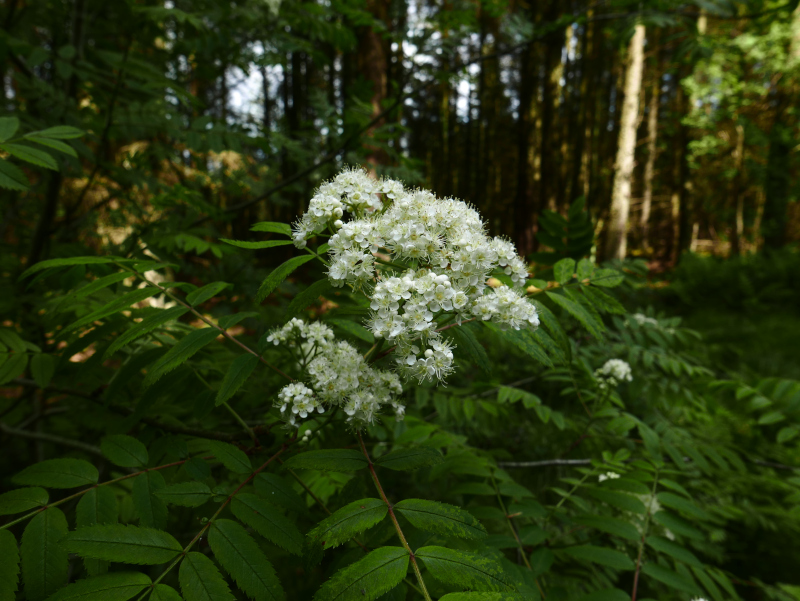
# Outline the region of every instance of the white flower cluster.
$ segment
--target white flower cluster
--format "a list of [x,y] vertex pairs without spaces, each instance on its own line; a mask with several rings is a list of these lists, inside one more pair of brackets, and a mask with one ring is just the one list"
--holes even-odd
[[601,389],[614,388],[620,383],[626,381],[632,381],[632,371],[630,366],[626,361],[619,359],[610,359],[600,368],[594,371],[594,375]]
[[641,313],[636,313],[631,316],[633,320],[637,322],[639,326],[649,325],[651,326],[658,327],[659,323],[656,319],[649,317]]
[[604,474],[600,474],[598,477],[598,482],[603,482],[607,480],[611,480],[620,478],[620,475],[617,473],[609,471]]
[[[540,324],[535,306],[526,299],[521,288],[528,276],[527,268],[510,241],[487,237],[480,215],[466,203],[453,199],[440,199],[424,190],[406,190],[400,182],[387,179],[373,180],[363,171],[349,169],[322,186],[311,201],[308,211],[294,227],[294,243],[302,249],[307,238],[326,229],[334,232],[329,241],[330,264],[328,275],[333,285],[365,289],[373,311],[368,324],[376,338],[383,338],[394,344],[397,365],[408,377],[443,379],[452,369],[453,353],[450,345],[436,330],[441,327],[440,316],[461,323],[465,318],[491,321],[503,328],[535,328]],[[503,271],[517,288],[502,286],[491,288],[485,284],[495,270]],[[345,211],[352,219],[343,223]]]
[[305,418],[314,412],[323,413],[330,406],[342,407],[349,421],[359,424],[370,423],[385,405],[392,405],[397,420],[403,420],[405,407],[397,401],[397,396],[403,392],[398,375],[375,369],[368,365],[356,348],[344,341],[336,341],[330,328],[320,323],[307,323],[299,319],[293,319],[283,327],[271,333],[267,340],[277,345],[282,344],[295,351],[297,359],[309,376],[309,383],[294,382],[287,385],[280,390],[276,404],[291,426],[299,427],[298,418]]

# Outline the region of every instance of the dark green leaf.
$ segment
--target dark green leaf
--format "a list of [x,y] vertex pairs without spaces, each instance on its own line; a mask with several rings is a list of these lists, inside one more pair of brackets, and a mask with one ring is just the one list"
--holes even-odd
[[15,592],[18,590],[20,566],[20,556],[15,537],[7,528],[0,531],[0,555],[3,559],[0,562],[0,599],[7,599],[10,601],[16,598]]
[[419,446],[413,448],[396,450],[383,455],[374,461],[375,465],[398,471],[405,470],[412,470],[441,463],[444,459],[443,455],[436,448]]
[[374,337],[371,332],[359,324],[349,320],[343,319],[329,319],[325,322],[341,329],[345,333],[371,344],[375,342]]
[[627,312],[623,305],[613,297],[599,289],[591,286],[587,286],[582,288],[585,295],[594,305],[598,310],[613,314],[623,315]]
[[102,307],[80,318],[75,322],[66,327],[60,332],[59,337],[63,337],[75,330],[103,319],[113,314],[128,308],[132,305],[142,301],[161,292],[153,288],[142,288],[133,290],[114,300],[108,303]]
[[156,584],[148,601],[184,601],[176,590],[167,585],[161,584]]
[[219,441],[212,441],[206,444],[210,452],[228,469],[235,473],[242,474],[248,474],[252,472],[251,464],[249,459],[243,451],[231,444]]
[[[25,370],[28,362],[28,358],[27,354],[21,353],[4,354],[0,352],[0,385],[3,385],[21,375]],[[4,356],[8,358],[3,361]]]
[[365,557],[336,573],[320,587],[314,597],[314,601],[373,601],[399,584],[405,576],[408,568],[409,556],[405,549],[398,547],[381,547],[371,552]]
[[34,147],[13,143],[0,143],[0,149],[19,159],[38,166],[52,170],[58,171],[58,165],[54,158],[48,153]]
[[221,238],[220,239],[221,241],[233,246],[241,248],[253,250],[271,248],[271,247],[282,246],[292,244],[292,240],[266,241],[258,241],[254,242],[250,241],[243,241]]
[[592,285],[606,287],[615,287],[622,283],[624,279],[624,275],[616,270],[610,269],[599,269],[595,271],[590,280]]
[[287,480],[276,474],[267,472],[262,472],[255,478],[254,482],[255,490],[260,497],[269,502],[296,511],[300,511],[305,507],[305,503],[298,494],[292,487]]
[[585,258],[578,261],[577,266],[577,279],[581,281],[587,278],[590,278],[594,271],[595,267],[594,263],[590,260]]
[[28,133],[26,136],[35,135],[42,137],[57,139],[71,139],[78,138],[84,135],[84,131],[71,126],[59,125],[42,130]]
[[635,513],[646,514],[646,509],[643,503],[635,497],[626,493],[610,490],[598,488],[587,488],[586,493],[594,498],[624,511],[630,511]]
[[19,127],[20,121],[15,117],[0,117],[0,142],[5,142],[13,137]]
[[[117,523],[119,510],[116,496],[110,487],[96,487],[83,494],[76,510],[76,528],[82,528],[99,524],[112,524]],[[88,575],[95,576],[106,573],[108,569],[108,561],[90,558],[85,558],[84,561]]]
[[109,357],[117,351],[129,343],[149,333],[167,322],[177,319],[188,311],[185,307],[179,306],[175,306],[148,316],[118,337],[109,347],[105,353],[105,358]]
[[469,357],[471,361],[486,373],[491,373],[491,364],[484,348],[480,343],[471,329],[465,326],[450,328],[448,331],[454,340],[459,350],[464,351]]
[[602,516],[583,516],[575,518],[574,521],[579,524],[600,530],[609,534],[633,541],[638,541],[641,536],[637,529],[630,523],[622,519]]
[[468,512],[456,506],[433,501],[418,499],[407,499],[395,504],[394,509],[406,518],[417,528],[443,535],[475,540],[484,539],[487,535],[485,528]]
[[106,524],[80,528],[73,532],[68,532],[60,544],[65,550],[86,557],[110,561],[140,565],[155,565],[165,563],[175,558],[182,550],[181,545],[169,534],[157,529],[117,524]]
[[503,571],[499,563],[490,558],[436,546],[429,546],[419,549],[414,555],[421,560],[431,575],[442,582],[477,591],[514,591],[515,587]]
[[209,544],[217,559],[222,566],[233,578],[239,588],[253,599],[279,601],[284,599],[283,590],[272,566],[261,549],[240,524],[230,520],[218,519],[213,524],[209,532]]
[[630,594],[620,590],[621,589],[604,589],[602,590],[596,591],[580,598],[579,601],[627,601],[631,598]]
[[159,360],[151,366],[144,381],[144,386],[148,387],[155,383],[161,377],[178,367],[211,342],[220,334],[217,329],[209,327],[194,330],[184,337]]
[[694,528],[682,518],[667,511],[662,510],[657,512],[653,515],[653,519],[658,523],[675,533],[700,541],[705,540],[705,536],[698,530]]
[[51,459],[29,466],[11,479],[18,484],[33,486],[41,486],[47,488],[70,488],[95,484],[98,480],[99,474],[96,468],[89,462],[77,459]]
[[61,543],[68,530],[66,518],[59,508],[51,507],[34,516],[23,531],[20,551],[23,579],[26,598],[30,601],[41,601],[67,584],[69,567],[68,552]]
[[110,256],[104,257],[75,257],[45,260],[35,264],[22,273],[18,279],[21,280],[36,272],[51,268],[68,266],[98,264],[121,263],[128,263],[135,262],[135,259],[127,259]]
[[666,568],[653,562],[648,562],[642,568],[643,574],[663,583],[672,588],[692,594],[699,594],[702,592],[693,581]]
[[164,489],[166,485],[163,477],[158,471],[149,471],[135,478],[132,489],[132,494],[134,506],[139,516],[141,525],[152,528],[163,528],[166,522],[168,512],[165,504],[155,493]]
[[186,303],[194,307],[210,299],[231,285],[225,282],[214,282],[197,289],[186,296]]
[[284,463],[284,468],[299,469],[311,469],[327,471],[347,472],[365,468],[368,464],[367,460],[361,452],[355,450],[343,449],[308,451],[292,457]]
[[236,601],[227,584],[212,561],[203,554],[196,552],[189,552],[181,563],[179,571],[179,580],[183,597],[188,601]]
[[36,487],[12,490],[0,495],[0,515],[9,515],[26,511],[37,507],[41,507],[47,504],[49,497],[47,491],[42,488]]
[[219,319],[218,324],[222,329],[227,329],[235,325],[241,321],[248,318],[260,316],[258,312],[243,312],[224,316]]
[[667,554],[673,558],[695,567],[702,568],[703,564],[699,560],[692,552],[677,544],[661,537],[657,536],[649,536],[646,540],[647,544],[657,551]]
[[515,329],[501,330],[497,325],[487,322],[483,322],[488,328],[515,345],[532,358],[548,367],[553,367],[553,363],[545,352],[534,339],[529,330],[513,330]]
[[77,152],[72,147],[65,143],[55,139],[52,139],[39,136],[29,135],[25,136],[27,140],[50,148],[66,154],[74,158],[78,158]]
[[563,552],[574,559],[591,562],[621,570],[632,570],[634,567],[633,561],[625,554],[617,550],[591,545],[581,545],[564,548]]
[[546,292],[547,296],[554,302],[561,307],[581,323],[587,330],[590,334],[599,339],[602,339],[605,327],[602,323],[597,321],[581,304],[571,300],[560,294],[550,292]]
[[388,513],[388,506],[381,499],[363,499],[351,503],[338,510],[321,522],[308,533],[314,544],[325,549],[336,547],[346,542],[358,534],[378,524]]
[[251,231],[278,233],[290,237],[292,234],[291,227],[289,224],[277,222],[260,222],[255,224],[251,227]]
[[571,280],[575,271],[576,264],[574,259],[566,258],[558,261],[553,268],[555,280],[560,284],[564,284],[570,280]]
[[147,464],[149,457],[146,447],[138,440],[128,435],[117,434],[104,437],[101,441],[101,449],[104,455],[114,464],[123,467],[142,467]]
[[696,506],[693,502],[682,497],[669,492],[662,492],[657,494],[657,498],[661,504],[667,507],[678,510],[695,518],[706,520],[710,519],[709,514]]
[[283,321],[288,321],[292,318],[298,315],[321,296],[328,294],[335,289],[326,277],[315,282],[295,296],[288,306],[283,317]]
[[259,534],[271,542],[298,556],[302,553],[303,537],[292,521],[288,519],[275,507],[256,495],[241,493],[233,498],[231,508],[234,515],[245,524],[251,527]]
[[246,353],[238,357],[233,361],[226,374],[216,396],[215,404],[218,406],[231,398],[246,381],[253,371],[259,362],[259,358],[253,354]]
[[44,388],[48,386],[55,371],[57,361],[53,356],[41,353],[36,353],[31,359],[30,363],[31,373],[35,381],[40,388]]
[[141,592],[151,584],[151,580],[147,575],[137,572],[114,572],[114,573],[97,576],[72,583],[60,590],[48,599],[48,601],[126,601]]
[[258,290],[256,297],[257,302],[261,302],[269,296],[278,286],[282,282],[293,272],[299,267],[309,261],[315,258],[313,255],[304,255],[290,259],[282,264],[273,271],[270,274],[262,283]]
[[29,185],[29,181],[22,170],[12,163],[4,159],[0,159],[0,188],[2,188],[19,191],[24,191],[28,189]]
[[190,481],[171,485],[155,492],[156,496],[165,503],[187,507],[197,507],[208,501],[212,495],[211,489],[205,483],[194,481]]

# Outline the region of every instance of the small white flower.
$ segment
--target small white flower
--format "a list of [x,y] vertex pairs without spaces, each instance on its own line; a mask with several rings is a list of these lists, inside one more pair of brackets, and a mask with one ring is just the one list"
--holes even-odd
[[603,482],[607,480],[616,479],[620,478],[620,475],[617,473],[609,471],[604,474],[600,474],[598,477],[598,482]]

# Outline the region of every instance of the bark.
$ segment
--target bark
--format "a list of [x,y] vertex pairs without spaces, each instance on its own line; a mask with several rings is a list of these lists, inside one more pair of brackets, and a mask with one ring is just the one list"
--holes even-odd
[[[370,119],[376,118],[382,111],[383,102],[387,95],[388,69],[388,48],[380,33],[375,27],[366,26],[359,28],[358,35],[357,64],[359,73],[365,80],[371,84],[371,95],[369,99],[371,110]],[[368,152],[366,162],[369,169],[374,170],[379,165],[385,165],[390,161],[386,151],[370,141],[374,136],[376,130],[382,125],[384,121],[378,121],[365,134],[365,148]],[[388,23],[389,0],[367,0],[366,9],[374,19],[384,23]]]
[[[555,196],[559,169],[558,159],[558,142],[554,125],[558,107],[558,96],[559,82],[562,70],[561,57],[564,39],[560,31],[554,31],[545,37],[544,41],[545,45],[544,60],[545,65],[542,98],[541,152],[540,171],[540,195],[543,208],[556,209],[556,204]],[[544,19],[548,23],[554,22],[559,16],[559,1],[551,0],[547,8]]]
[[661,70],[660,49],[656,44],[655,53],[660,54],[656,58],[651,80],[650,95],[648,106],[647,130],[648,134],[647,145],[647,160],[644,172],[644,186],[642,208],[640,221],[641,243],[643,250],[647,252],[649,245],[649,226],[652,204],[655,163],[657,156],[658,117],[661,88]]
[[520,253],[524,256],[533,251],[535,230],[538,213],[535,207],[535,203],[531,170],[532,165],[529,160],[529,150],[532,143],[532,125],[531,121],[535,86],[535,75],[533,67],[534,44],[530,44],[523,52],[520,63],[520,76],[519,94],[520,102],[517,129],[517,177],[516,196],[514,204],[514,238]]
[[624,98],[619,130],[618,146],[610,213],[605,252],[606,258],[624,259],[626,252],[626,229],[630,209],[631,183],[634,166],[636,135],[636,125],[642,78],[645,29],[644,25],[638,24],[629,45],[629,61],[625,81]]
[[742,254],[743,248],[744,220],[744,195],[743,191],[744,145],[745,134],[744,133],[744,127],[740,124],[736,124],[736,145],[734,153],[735,169],[735,174],[732,184],[731,200],[734,208],[735,218],[735,222],[731,238],[731,254],[738,255]]

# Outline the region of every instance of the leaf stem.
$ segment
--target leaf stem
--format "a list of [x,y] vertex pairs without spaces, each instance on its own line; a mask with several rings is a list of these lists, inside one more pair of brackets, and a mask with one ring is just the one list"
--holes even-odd
[[643,524],[642,534],[639,546],[635,572],[634,576],[632,593],[631,597],[631,601],[636,601],[639,577],[646,537],[652,513],[652,507],[655,496],[659,478],[659,471],[657,468],[656,471],[653,486],[651,492],[651,498],[648,503],[647,512],[644,525]]
[[231,414],[234,418],[242,427],[245,431],[252,439],[255,447],[261,447],[260,443],[253,430],[233,408],[226,402],[224,402],[223,405]]
[[424,597],[428,601],[433,601],[425,585],[418,563],[414,554],[402,531],[401,527],[393,510],[393,506],[389,501],[380,483],[372,461],[368,453],[360,432],[358,432],[357,436],[360,443],[361,449],[368,462],[368,466],[373,480],[382,499],[387,506],[389,514],[391,518],[399,538],[403,546],[409,554],[412,566]]

